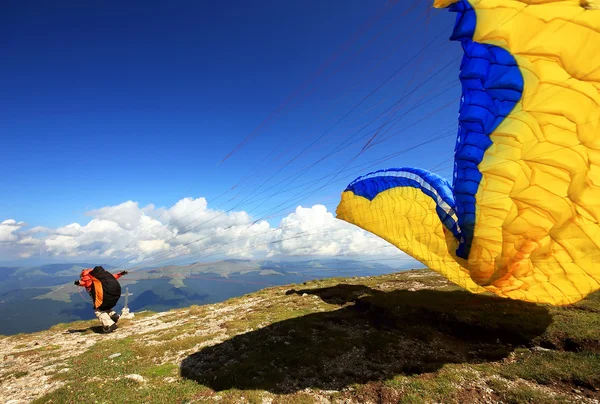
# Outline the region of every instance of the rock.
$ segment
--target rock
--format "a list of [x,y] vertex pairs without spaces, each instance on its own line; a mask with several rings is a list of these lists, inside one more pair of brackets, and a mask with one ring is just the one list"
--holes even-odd
[[141,375],[135,374],[130,374],[130,375],[123,376],[128,379],[133,380],[140,383],[145,383],[146,381]]
[[543,352],[551,351],[550,349],[544,348],[539,346],[535,346],[531,349],[534,351],[538,351]]
[[302,296],[303,297],[305,297],[309,295],[307,293],[303,293]]
[[165,377],[164,380],[166,383],[173,383],[177,381],[178,380],[174,377]]
[[64,368],[60,370],[59,369],[58,373],[65,373],[70,371],[70,368]]
[[114,354],[113,354],[107,357],[110,359],[113,359],[118,357],[121,356],[121,353],[116,353]]
[[409,288],[408,291],[413,292],[417,291],[416,290],[415,288]]
[[284,344],[286,345],[290,345],[291,343],[287,341],[285,341]]

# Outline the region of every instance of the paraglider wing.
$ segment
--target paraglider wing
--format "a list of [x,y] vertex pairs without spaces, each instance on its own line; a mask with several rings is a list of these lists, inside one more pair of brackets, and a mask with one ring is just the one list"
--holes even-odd
[[484,290],[471,280],[468,272],[458,264],[453,256],[449,253],[448,242],[456,246],[456,240],[459,236],[455,204],[450,183],[446,179],[425,170],[410,168],[401,168],[375,172],[359,178],[352,182],[342,194],[342,199],[337,210],[337,217],[367,230],[381,237],[430,267],[434,268],[454,282],[475,292]]
[[453,184],[432,173],[412,168],[379,171],[357,179],[345,190],[337,210],[338,217],[378,235],[458,284],[474,292],[489,291],[504,297],[559,305],[576,302],[600,287],[600,44],[600,10],[591,2],[572,1],[478,0],[435,0],[435,7],[447,7],[458,15],[451,39],[461,42],[464,54],[460,75],[462,90]]

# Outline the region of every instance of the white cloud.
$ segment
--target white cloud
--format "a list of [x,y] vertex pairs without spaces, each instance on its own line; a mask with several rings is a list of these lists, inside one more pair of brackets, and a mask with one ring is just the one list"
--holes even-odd
[[27,225],[23,222],[18,222],[13,219],[8,219],[0,223],[0,242],[11,242],[18,241],[19,237],[17,232],[23,227]]
[[132,201],[128,201],[119,205],[106,207],[93,211],[87,213],[88,215],[93,217],[97,220],[105,220],[113,222],[121,228],[126,230],[130,230],[138,227],[141,220],[145,213],[139,208],[137,203]]
[[46,233],[48,234],[53,233],[53,230],[46,227],[40,226],[36,226],[32,228],[27,230],[26,233],[29,234],[33,234]]
[[80,245],[80,244],[75,237],[60,235],[56,235],[50,237],[45,240],[45,244],[47,251],[54,255],[64,255],[71,256],[76,255],[77,249]]
[[139,242],[139,247],[142,253],[147,254],[156,252],[165,251],[169,249],[169,244],[162,240],[143,240]]
[[57,229],[54,233],[58,235],[71,236],[77,236],[82,234],[82,226],[76,223],[74,223]]
[[398,250],[387,248],[390,244],[373,235],[337,219],[323,205],[316,205],[311,208],[304,208],[300,206],[292,213],[282,220],[273,237],[273,241],[282,240],[281,242],[276,242],[269,252],[270,256],[281,255],[288,255],[336,256],[360,254],[381,256],[398,254]]
[[11,219],[5,220],[0,227],[0,253],[10,251],[13,256],[28,257],[38,252],[58,257],[76,257],[88,259],[101,256],[105,262],[114,257],[116,264],[126,260],[126,265],[164,263],[175,264],[185,258],[198,259],[283,257],[292,256],[333,257],[356,255],[379,257],[386,256],[403,256],[400,252],[381,239],[356,227],[337,219],[324,206],[298,207],[275,227],[264,221],[257,221],[244,211],[223,211],[211,209],[204,198],[184,198],[168,209],[148,205],[141,208],[137,202],[128,201],[115,206],[109,206],[86,213],[92,218],[87,224],[73,223],[54,229],[37,226],[27,230],[22,228],[27,224]]
[[37,246],[41,244],[43,242],[39,239],[33,238],[34,237],[25,236],[18,241],[18,244],[27,245],[32,245]]

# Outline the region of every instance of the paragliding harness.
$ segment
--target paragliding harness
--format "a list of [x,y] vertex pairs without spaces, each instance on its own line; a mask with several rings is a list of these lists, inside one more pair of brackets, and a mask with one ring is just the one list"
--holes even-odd
[[95,310],[102,311],[106,311],[112,309],[117,303],[121,295],[121,287],[115,276],[106,270],[101,266],[96,266],[95,268],[83,270],[81,273],[80,280],[75,282],[76,285],[85,287],[92,299],[92,303]]

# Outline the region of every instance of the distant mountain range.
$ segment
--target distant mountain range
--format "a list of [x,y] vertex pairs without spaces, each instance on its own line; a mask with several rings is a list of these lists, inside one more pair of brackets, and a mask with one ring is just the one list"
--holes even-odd
[[[356,260],[330,259],[320,259],[301,261],[282,261],[230,259],[212,262],[198,262],[187,265],[169,266],[134,271],[119,279],[124,291],[128,289],[133,294],[129,301],[131,310],[163,310],[218,302],[271,286],[303,282],[310,279],[355,276],[379,275],[416,267],[415,265],[393,266],[373,261],[363,262]],[[10,334],[42,330],[58,323],[93,318],[93,310],[86,292],[73,284],[83,269],[93,267],[98,264],[80,263],[69,263],[22,267],[10,266],[0,267],[0,334]],[[120,270],[109,265],[102,266],[109,271]],[[124,298],[120,300],[118,310],[122,307]]]

